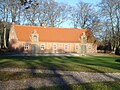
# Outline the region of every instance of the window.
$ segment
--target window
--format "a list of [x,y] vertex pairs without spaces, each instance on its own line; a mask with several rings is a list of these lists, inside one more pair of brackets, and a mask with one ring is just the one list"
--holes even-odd
[[76,50],[80,49],[79,48],[77,44],[76,46]]
[[44,50],[45,49],[45,45],[42,44],[40,47],[41,50]]
[[55,50],[57,49],[57,45],[55,43],[53,46],[54,51]]
[[88,49],[91,49],[93,47],[89,46]]
[[30,45],[26,44],[24,46],[24,50],[28,50],[29,46]]
[[65,49],[67,50],[68,49],[68,45],[65,45]]
[[33,37],[33,41],[36,42],[37,42],[37,36],[35,34]]

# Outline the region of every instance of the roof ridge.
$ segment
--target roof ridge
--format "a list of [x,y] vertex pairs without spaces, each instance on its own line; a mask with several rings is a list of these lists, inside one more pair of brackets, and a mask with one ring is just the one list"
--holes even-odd
[[26,26],[29,27],[27,26],[32,27],[41,27],[43,26],[39,26],[27,25],[14,25],[17,26],[22,26],[20,27],[25,26]]
[[53,27],[49,27],[39,26],[27,25],[16,25],[15,23],[15,26],[26,27],[34,27],[45,28],[49,28],[62,29],[68,29],[81,30],[86,30],[88,29],[76,28],[65,28]]

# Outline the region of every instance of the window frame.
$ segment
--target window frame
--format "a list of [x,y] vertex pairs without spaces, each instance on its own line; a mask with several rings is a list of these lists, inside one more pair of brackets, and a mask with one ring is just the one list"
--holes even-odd
[[[58,44],[53,44],[53,50],[57,50],[57,45]],[[55,45],[56,47],[56,48],[54,47]]]
[[24,50],[28,50],[29,48],[29,44],[24,44]]
[[79,50],[79,45],[75,45],[75,49],[78,50]]
[[37,35],[33,35],[33,42],[38,42],[38,38]]
[[[41,44],[40,46],[40,50],[45,50],[45,45],[46,44]],[[43,45],[44,47],[44,48],[42,47]]]
[[[68,50],[68,45],[67,45],[68,44],[64,45],[64,49],[67,50]],[[65,47],[67,46],[67,48]]]

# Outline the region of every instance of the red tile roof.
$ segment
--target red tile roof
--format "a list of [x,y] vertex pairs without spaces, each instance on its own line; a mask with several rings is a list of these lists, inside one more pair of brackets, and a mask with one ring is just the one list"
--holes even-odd
[[87,33],[91,30],[80,29],[66,28],[62,28],[46,27],[46,28],[39,26],[28,26],[14,25],[15,30],[17,37],[19,41],[30,41],[30,37],[31,33],[35,30],[37,33],[38,35],[39,33],[39,41],[44,42],[80,42],[80,37],[83,33],[83,32]]

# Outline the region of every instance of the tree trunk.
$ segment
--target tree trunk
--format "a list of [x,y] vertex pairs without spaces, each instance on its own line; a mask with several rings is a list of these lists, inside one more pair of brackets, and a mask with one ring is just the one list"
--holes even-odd
[[1,48],[1,34],[0,36],[0,50]]
[[3,48],[7,48],[6,41],[6,25],[4,25],[4,43]]

